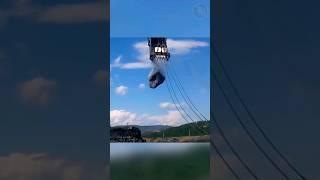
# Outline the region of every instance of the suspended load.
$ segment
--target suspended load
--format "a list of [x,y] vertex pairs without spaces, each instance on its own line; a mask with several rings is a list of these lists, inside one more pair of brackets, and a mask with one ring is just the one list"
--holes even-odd
[[159,71],[151,71],[150,75],[149,76],[149,87],[151,88],[155,88],[157,87],[164,82],[165,78],[165,76]]
[[167,45],[166,38],[162,37],[150,37],[152,38],[148,38],[148,42],[150,57],[149,57],[155,67],[152,70],[149,75],[149,87],[151,88],[155,88],[157,87],[164,82],[165,78],[165,66],[170,57],[170,53],[169,53]]

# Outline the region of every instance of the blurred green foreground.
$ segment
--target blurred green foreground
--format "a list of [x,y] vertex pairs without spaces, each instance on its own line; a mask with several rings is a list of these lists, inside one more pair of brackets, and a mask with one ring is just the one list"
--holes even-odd
[[141,144],[131,143],[112,143],[111,146],[111,180],[210,180],[209,143],[147,143]]

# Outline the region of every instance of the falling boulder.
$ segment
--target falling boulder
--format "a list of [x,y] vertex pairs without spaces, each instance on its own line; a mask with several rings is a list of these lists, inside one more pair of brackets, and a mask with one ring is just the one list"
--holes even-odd
[[155,88],[157,87],[164,82],[165,78],[165,77],[160,71],[156,71],[156,72],[151,73],[149,77],[149,87],[151,88]]

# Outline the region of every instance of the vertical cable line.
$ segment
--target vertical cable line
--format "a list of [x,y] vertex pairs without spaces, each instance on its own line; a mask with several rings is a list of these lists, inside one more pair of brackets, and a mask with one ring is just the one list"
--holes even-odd
[[[181,104],[178,97],[177,96],[174,90],[170,80],[168,79],[166,83],[166,84],[170,86],[168,87],[172,90],[168,92],[171,92],[172,91],[175,98],[177,102],[177,103],[176,105],[176,103],[175,101],[173,101],[175,105],[175,106],[178,110],[178,106],[177,104],[178,104],[179,104],[181,109],[191,121],[193,123],[194,123],[193,119],[191,117],[181,105]],[[167,76],[168,78],[168,73],[169,72],[165,71]],[[190,122],[188,121],[187,121],[188,123]]]
[[[219,157],[223,162],[229,170],[237,180],[241,180],[239,176],[231,166],[226,160],[219,149],[216,145],[213,139],[212,137],[210,141],[214,149],[218,155]],[[172,94],[171,90],[172,90],[175,97],[178,102],[179,102],[177,97],[172,87],[171,88],[171,83],[169,79],[167,71],[166,72],[168,79],[166,83],[166,86],[169,92],[171,98],[175,106],[183,118],[185,120],[193,126],[197,130],[201,133],[201,129],[198,129],[198,128],[194,126],[194,123],[191,118],[192,123],[191,124],[180,110],[176,104],[176,102],[173,97]],[[184,112],[188,115],[184,110],[182,107],[181,107]],[[170,89],[169,87],[170,85]],[[190,116],[189,117],[190,119]]]
[[167,82],[166,81],[166,86],[168,91],[170,95],[170,97],[173,102],[173,103],[178,111],[179,113],[186,122],[191,124],[194,122],[190,123],[190,122],[181,111],[178,107],[176,102],[172,95],[172,93],[169,87]]
[[[173,66],[171,66],[172,70],[171,69],[173,76],[173,80],[176,85],[178,88],[178,89],[184,100],[188,105],[189,107],[198,118],[205,121],[209,121],[208,120],[198,109],[191,100],[187,94],[180,81],[177,75]],[[169,71],[169,65],[168,67],[168,73]],[[200,117],[201,115],[203,117]],[[200,113],[200,116],[199,115]]]
[[219,133],[230,149],[231,151],[240,162],[245,168],[254,179],[259,180],[259,178],[257,176],[244,160],[243,160],[239,154],[235,149],[234,146],[233,146],[225,135],[221,127],[213,114],[211,114],[211,117],[216,124],[217,130],[218,128]]
[[264,156],[272,165],[286,180],[290,180],[290,179],[286,173],[278,166],[268,154],[257,141],[254,137],[253,135],[248,129],[243,122],[232,104],[230,100],[227,96],[225,91],[217,77],[214,71],[213,74],[214,79],[217,83],[218,87],[221,91],[225,100],[230,108],[230,109],[235,116],[237,120],[250,139],[258,149]]
[[[258,180],[259,179],[255,173],[253,171],[241,157],[240,155],[233,146],[225,135],[219,123],[216,119],[212,113],[211,116],[210,116],[214,122],[215,122],[219,133],[230,149],[231,151],[240,162],[254,179]],[[188,103],[188,101],[192,104],[193,108],[195,108],[198,113],[206,120],[208,120],[208,119],[204,117],[204,116],[192,102],[188,95],[184,89],[173,66],[170,67],[172,67],[171,71],[172,71],[174,75],[173,77],[174,77],[173,81],[174,81],[176,85],[177,86],[181,85],[180,86],[179,90],[182,95],[184,93],[185,96],[183,96],[185,101]],[[180,88],[182,89],[183,93],[181,92]],[[168,73],[170,69],[168,68]],[[189,100],[186,100],[186,96],[187,98]],[[190,107],[190,104],[187,105]],[[177,80],[178,82],[177,84],[176,82]],[[194,110],[193,112],[195,113]]]
[[[166,71],[166,75],[168,78],[168,81],[172,91],[173,91],[174,97],[175,95],[177,102],[178,100],[178,104],[180,104],[180,108],[185,112],[192,122],[193,124],[194,122],[190,116],[184,109],[181,105],[181,104],[177,97],[172,84],[171,83],[171,79],[169,77],[170,77],[169,74],[169,69],[167,63],[166,65],[166,69],[168,69],[168,71]],[[194,125],[201,131],[199,131],[201,135],[202,132],[205,136],[206,132],[204,130],[199,127],[200,126]],[[180,96],[181,94],[183,98],[186,102],[189,108],[191,109],[189,104],[188,103],[188,102],[182,94],[179,88],[180,94]],[[195,112],[193,111],[200,120],[202,120],[200,116]],[[176,86],[177,86],[177,84],[175,80],[172,81],[174,81]]]
[[217,61],[221,68],[229,83],[230,84],[233,91],[237,97],[247,113],[249,115],[250,119],[257,128],[268,143],[272,148],[280,157],[296,174],[296,175],[300,177],[301,179],[306,180],[306,179],[298,169],[294,167],[292,163],[281,153],[279,149],[272,141],[267,135],[263,129],[256,120],[255,118],[244,101],[239,92],[235,86],[224,65],[222,62],[217,50],[213,44],[213,48]]
[[[187,112],[185,111],[183,107],[182,108],[180,104],[180,107],[180,108],[178,107],[177,103],[179,104],[181,103],[180,102],[172,86],[171,85],[171,81],[170,83],[169,78],[166,82],[166,86],[169,92],[171,100],[172,100],[176,108],[179,112],[183,119],[188,123],[190,123],[190,124],[194,129],[199,131],[201,134],[201,129],[199,130],[194,126],[194,122]],[[184,112],[187,116],[191,121],[191,122],[185,117]],[[168,73],[165,71],[167,75],[168,78]],[[182,109],[183,112],[181,112]],[[174,98],[173,96],[174,94]],[[180,109],[181,108],[181,110]]]
[[241,180],[239,176],[235,171],[226,160],[223,156],[219,149],[216,145],[214,139],[215,138],[213,138],[212,137],[210,141],[214,149],[218,155],[219,157],[227,167],[228,169],[233,175],[237,180]]

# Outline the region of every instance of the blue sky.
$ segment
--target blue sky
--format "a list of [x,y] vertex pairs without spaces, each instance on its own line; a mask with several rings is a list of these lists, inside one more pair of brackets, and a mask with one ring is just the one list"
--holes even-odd
[[[148,75],[152,68],[152,65],[147,57],[148,51],[147,38],[111,38],[111,49],[110,53],[111,59],[111,77],[110,93],[111,99],[110,104],[111,112],[111,125],[121,125],[132,124],[147,125],[162,124],[177,125],[185,123],[174,106],[167,89],[165,83],[154,89],[149,88],[148,83]],[[209,38],[168,38],[167,42],[171,55],[169,62],[169,68],[173,67],[178,75],[185,89],[192,100],[197,106],[200,111],[207,117],[209,117],[210,101],[210,87],[209,82],[210,76],[209,72],[210,58]],[[176,94],[178,92],[177,86],[175,87]],[[183,99],[179,97],[182,105]]]
[[[209,0],[194,0],[176,1],[164,0],[160,1],[140,0],[136,1],[124,0],[114,0],[110,2],[110,37],[111,35],[110,50],[111,81],[110,92],[110,109],[111,125],[122,125],[131,124],[148,125],[163,124],[176,126],[185,123],[181,116],[174,106],[167,89],[165,83],[154,89],[150,89],[148,85],[148,75],[152,68],[148,55],[147,37],[156,36],[163,36],[168,37],[168,45],[172,55],[169,64],[176,70],[179,77],[190,97],[202,112],[208,117],[210,105],[209,100],[209,91],[210,87],[209,83],[210,47],[209,49],[210,37],[210,17]],[[180,97],[181,105],[186,107]]]
[[111,28],[111,37],[137,37],[158,36],[162,35],[174,37],[209,37],[210,31],[209,25],[210,17],[210,0],[179,0],[175,1],[169,0],[138,0],[134,1],[130,0],[110,0],[111,16],[110,24]]

